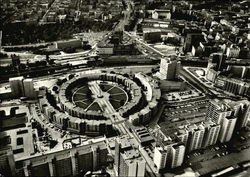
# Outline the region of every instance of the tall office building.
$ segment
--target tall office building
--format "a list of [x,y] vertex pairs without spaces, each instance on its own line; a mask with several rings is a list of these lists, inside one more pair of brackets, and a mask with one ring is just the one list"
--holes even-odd
[[127,136],[121,136],[115,140],[115,152],[114,167],[116,175],[117,176],[122,176],[127,177],[125,176],[138,177],[143,177],[145,174],[145,167],[146,163],[144,159],[140,156],[139,151],[132,146],[133,142],[131,142],[136,140],[132,138],[130,138]]
[[175,133],[178,138],[179,138],[181,142],[183,142],[186,147],[188,141],[189,133],[186,128],[187,127],[182,127],[184,128],[179,128],[176,133]]
[[185,42],[183,48],[184,46],[184,51],[186,52],[190,52],[192,48],[192,46],[196,47],[199,46],[199,43],[204,41],[204,36],[199,32],[195,32],[193,33],[189,33],[186,35]]
[[221,128],[218,139],[221,143],[228,142],[231,138],[233,134],[234,130],[239,130],[247,125],[248,120],[250,116],[250,105],[249,101],[245,100],[235,101],[214,99],[210,101],[207,111],[207,115],[206,116],[207,120],[210,120],[216,124],[220,124]]
[[24,95],[23,78],[24,80],[23,76],[18,77],[10,78],[9,81],[10,86],[12,94],[14,98],[17,98]]
[[127,136],[121,136],[123,137],[116,138],[115,143],[115,151],[114,168],[117,175],[117,176],[120,175],[120,154],[125,151],[132,149],[132,148],[129,137]]
[[223,118],[224,118],[231,115],[232,111],[228,106],[221,101],[217,99],[214,99],[209,102],[207,111],[206,115],[206,119],[207,121],[211,120],[213,122],[217,124],[221,124],[223,120]]
[[235,117],[237,117],[237,122],[236,126],[237,130],[238,130],[246,126],[248,121],[250,117],[250,102],[247,100],[233,101],[223,100],[213,99],[215,100],[211,100],[208,106],[206,117],[206,120],[210,120],[217,124],[218,124],[222,125],[224,118],[232,116]]
[[11,139],[9,135],[8,135],[4,132],[0,132],[0,169],[1,175],[8,176],[15,176],[15,164],[13,152],[12,148],[10,144],[11,144]]
[[156,165],[158,171],[159,171],[165,168],[175,168],[182,165],[184,158],[185,152],[185,148],[184,143],[180,142],[178,138],[177,137],[172,139],[172,138],[169,137],[169,140],[163,142],[159,142],[159,144],[155,147],[154,152],[154,156],[153,160],[155,165]]
[[24,79],[23,82],[24,92],[24,96],[30,98],[35,98],[35,91],[33,81],[32,79]]
[[239,107],[240,106],[237,116],[238,117],[237,120],[236,126],[237,130],[242,129],[240,128],[246,127],[248,122],[250,118],[250,102],[246,100],[245,100],[238,102]]
[[17,77],[11,78],[10,77],[9,82],[11,89],[12,94],[14,98],[18,98],[24,96],[29,98],[32,99],[36,97],[35,89],[34,88],[33,80],[31,79],[24,79],[23,76],[19,76],[21,77]]
[[120,154],[120,171],[119,176],[128,177],[144,177],[145,175],[146,162],[145,161],[140,155],[138,150],[136,149],[130,149],[132,150],[124,151],[124,152]]
[[219,80],[224,82],[224,84],[222,88],[224,91],[235,94],[236,95],[241,95],[246,96],[248,95],[250,90],[250,86],[249,82],[238,79],[232,78],[220,77]]
[[178,76],[181,65],[180,61],[175,60],[177,59],[166,58],[162,58],[161,61],[160,66],[160,70],[159,75],[160,79],[167,80],[174,80],[178,78]]
[[218,137],[220,132],[221,126],[218,124],[216,124],[211,121],[208,121],[204,123],[205,131],[203,141],[203,145],[201,146],[205,147],[213,145],[217,143]]
[[156,146],[154,150],[154,156],[153,160],[155,165],[156,165],[158,171],[165,168],[166,167],[167,159],[167,155],[168,155],[167,151],[164,146]]
[[185,153],[185,147],[183,143],[179,143],[181,144],[176,144],[171,147],[171,160],[172,160],[171,164],[171,168],[175,168],[181,166],[183,162]]
[[2,30],[0,30],[0,50],[1,52],[2,42]]
[[11,54],[12,63],[12,67],[16,69],[20,69],[19,68],[21,62],[20,61],[20,56],[18,56],[14,54],[12,56]]
[[188,148],[188,152],[190,152],[194,150],[199,149],[202,147],[203,138],[204,138],[205,129],[203,125],[201,124],[197,125],[193,124],[194,125],[191,125],[187,127],[189,132],[189,138],[187,148]]
[[236,124],[237,118],[233,116],[229,116],[231,117],[225,117],[223,120],[221,127],[221,129],[218,140],[222,143],[224,143],[230,141],[231,138],[233,134],[234,129]]
[[226,55],[222,53],[215,53],[213,54],[212,54],[210,59],[209,62],[208,66],[210,63],[214,64],[214,67],[215,71],[223,71],[221,70],[225,69],[225,67]]

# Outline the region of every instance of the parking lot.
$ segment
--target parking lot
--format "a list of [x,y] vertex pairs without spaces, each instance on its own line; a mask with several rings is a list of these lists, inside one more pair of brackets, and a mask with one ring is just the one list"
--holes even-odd
[[189,90],[180,92],[171,92],[167,94],[164,95],[164,98],[168,101],[180,101],[189,100],[189,99],[201,96],[203,95],[201,93],[194,90],[190,90],[192,89]]
[[188,121],[192,123],[196,123],[205,120],[205,116],[207,108],[208,100],[206,99],[204,100],[199,100],[191,102],[190,102],[187,104],[172,106],[165,106],[164,110],[162,114],[159,122],[161,127],[162,126],[166,128],[169,127],[169,128],[182,125],[185,125],[187,122]]
[[[54,151],[61,150],[63,149],[62,142],[67,139],[75,135],[71,135],[68,131],[62,130],[56,127],[51,123],[48,122],[48,121],[41,112],[37,105],[33,104],[32,104],[30,108],[31,110],[31,114],[33,118],[34,119],[41,124],[41,125],[44,130],[44,135],[39,137],[39,141],[38,145],[40,152]],[[51,150],[50,147],[49,140],[54,140],[58,142]]]
[[198,150],[191,153],[187,156],[187,160],[186,163],[189,163],[187,164],[191,165],[193,164],[191,163],[202,162],[216,158],[218,158],[226,155],[230,153],[228,150],[228,149],[227,145],[223,144],[221,145],[217,145],[211,146],[205,149]]

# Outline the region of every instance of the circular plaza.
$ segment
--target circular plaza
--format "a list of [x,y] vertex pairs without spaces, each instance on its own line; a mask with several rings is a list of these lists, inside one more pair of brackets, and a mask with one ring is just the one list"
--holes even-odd
[[141,73],[138,73],[131,77],[127,77],[124,75],[116,73],[98,72],[99,73],[82,74],[69,79],[64,78],[64,82],[60,85],[56,85],[60,88],[57,92],[51,90],[45,87],[43,93],[39,100],[39,104],[42,111],[46,116],[50,122],[54,124],[58,128],[79,134],[92,135],[112,134],[114,124],[118,124],[125,121],[129,121],[135,125],[148,123],[152,117],[156,114],[158,104],[161,94],[157,83],[151,78]]
[[115,114],[122,116],[130,111],[135,106],[140,103],[142,95],[140,91],[140,87],[132,80],[121,75],[108,73],[96,73],[94,74],[81,76],[71,79],[64,83],[60,89],[59,94],[59,101],[62,108],[69,114],[80,118],[97,120],[101,118],[104,119],[109,119],[111,115]]
[[118,110],[127,103],[129,99],[128,94],[125,90],[124,86],[118,84],[114,82],[97,80],[93,81],[89,81],[83,84],[80,84],[80,86],[74,89],[72,96],[72,102],[78,107],[82,107],[85,111],[92,110],[92,111],[105,112],[107,105],[105,104],[107,100],[108,101],[114,109],[115,111]]

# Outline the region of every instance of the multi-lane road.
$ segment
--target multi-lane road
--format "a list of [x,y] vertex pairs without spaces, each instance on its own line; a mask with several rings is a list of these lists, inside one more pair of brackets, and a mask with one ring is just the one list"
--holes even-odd
[[164,54],[151,46],[143,41],[142,39],[137,36],[130,33],[130,32],[125,31],[123,32],[134,40],[139,44],[143,46],[145,49],[145,50],[149,50],[150,53],[155,53],[159,56],[157,57],[163,57],[166,55]]
[[184,77],[184,78],[198,89],[202,91],[204,93],[209,96],[214,97],[215,95],[212,91],[208,90],[210,89],[208,88],[196,78],[194,77],[188,72],[184,69],[181,69],[179,75],[180,73],[180,76]]

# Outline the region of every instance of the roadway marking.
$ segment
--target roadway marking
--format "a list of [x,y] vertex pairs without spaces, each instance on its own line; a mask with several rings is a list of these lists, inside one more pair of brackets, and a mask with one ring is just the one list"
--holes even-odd
[[117,101],[115,102],[120,102],[120,100],[110,98],[110,100]]
[[121,93],[117,93],[109,94],[112,96],[121,95],[125,94],[123,92]]
[[74,93],[77,95],[87,95],[84,93]]
[[112,87],[105,92],[107,92],[111,91],[115,86]]
[[90,105],[86,108],[85,109],[86,112],[95,102],[94,100],[91,104],[88,104]]
[[103,92],[100,87],[98,83],[95,81],[96,82],[91,82],[87,85],[89,85],[89,89],[92,91],[94,98],[95,96],[95,101],[98,103],[102,110],[108,114],[112,114],[116,112],[116,111],[112,105],[109,101],[108,98],[109,100],[109,95],[111,94],[107,93],[108,91],[114,88],[115,86],[112,87],[106,92]]

